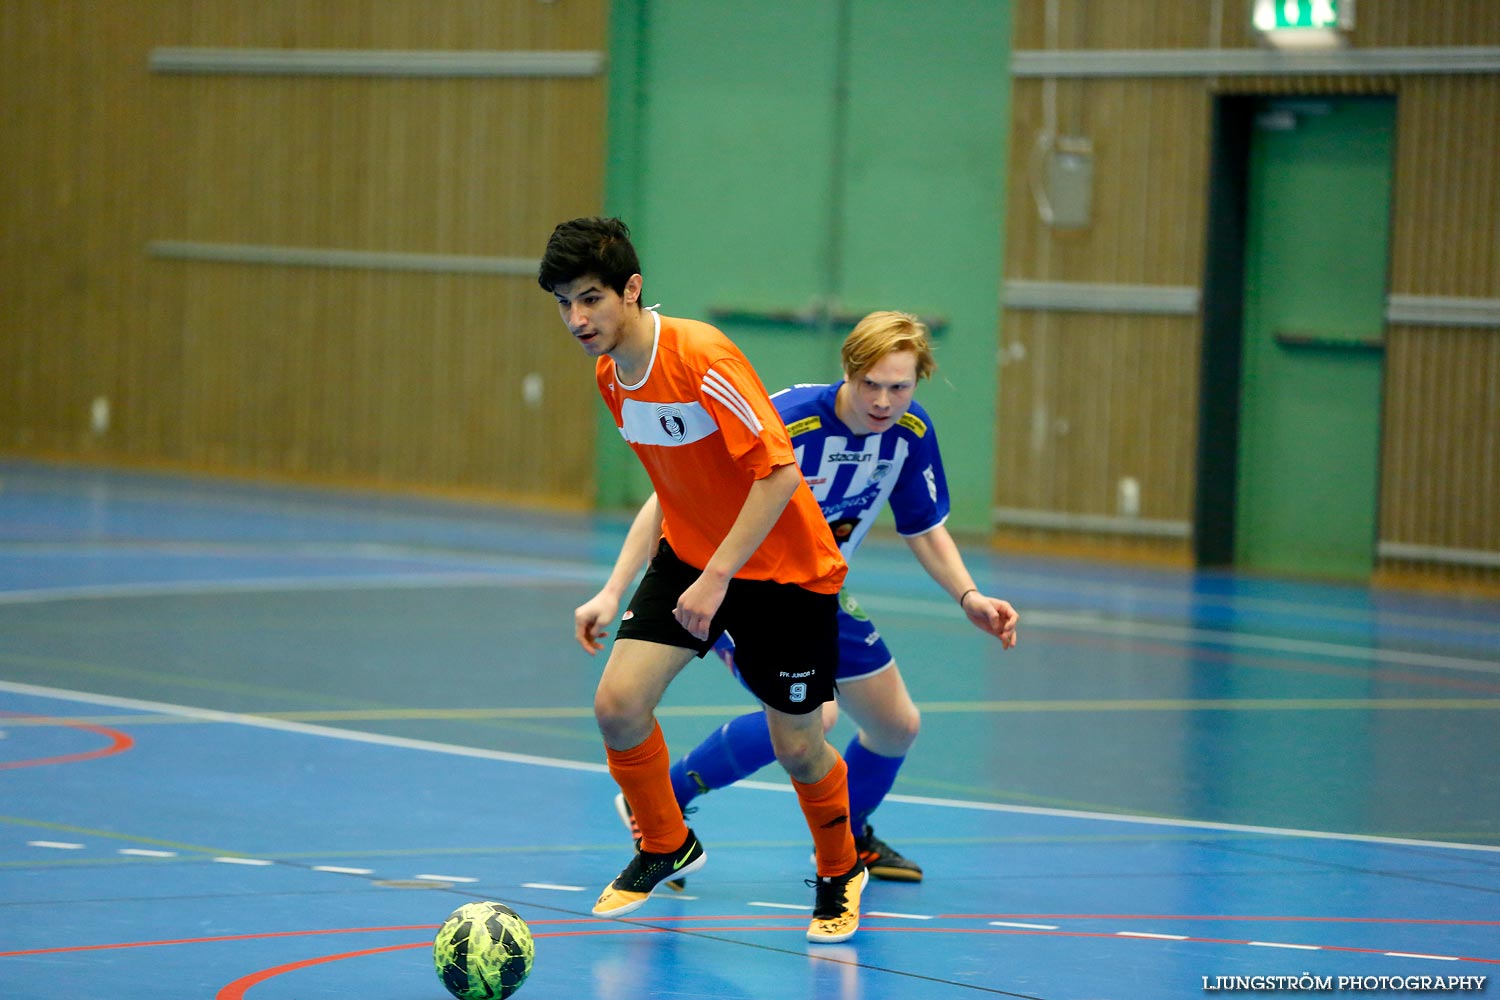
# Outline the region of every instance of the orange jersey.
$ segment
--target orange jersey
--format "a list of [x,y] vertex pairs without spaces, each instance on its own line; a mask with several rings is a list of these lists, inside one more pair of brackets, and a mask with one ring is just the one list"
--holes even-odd
[[[663,534],[681,561],[701,569],[707,564],[738,516],[753,482],[796,460],[786,427],[745,355],[720,331],[705,323],[653,314],[657,337],[645,377],[636,385],[625,385],[617,378],[615,362],[606,355],[597,359],[595,378],[620,432],[642,462],[654,486],[663,514]],[[805,482],[799,482],[796,492],[769,534],[735,577],[794,584],[816,592],[837,593],[847,569],[816,500]]]

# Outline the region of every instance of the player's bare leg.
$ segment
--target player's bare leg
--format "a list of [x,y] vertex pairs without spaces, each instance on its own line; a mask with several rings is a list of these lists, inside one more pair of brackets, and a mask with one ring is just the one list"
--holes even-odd
[[[840,682],[839,701],[842,709],[858,726],[857,740],[862,752],[863,776],[885,772],[892,781],[900,761],[912,747],[920,728],[920,712],[910,696],[897,665],[892,663],[888,668],[866,677]],[[854,833],[861,859],[874,877],[887,880],[915,882],[924,878],[921,867],[875,835],[873,827],[861,816],[854,818],[859,827]],[[851,759],[860,753],[850,748]]]
[[814,841],[817,872],[814,914],[807,933],[808,940],[815,943],[836,943],[850,939],[859,926],[859,905],[868,874],[860,861],[849,825],[847,766],[824,736],[822,712],[816,710],[805,715],[792,715],[767,707],[766,716],[777,757],[789,774]]
[[638,640],[617,639],[595,694],[595,717],[605,741],[610,770],[633,809],[641,834],[640,848],[625,869],[601,894],[592,911],[597,916],[622,916],[639,908],[662,881],[681,877],[701,867],[707,858],[695,835],[686,826],[673,794],[669,773],[670,755],[653,712],[670,683],[694,656],[691,650]]

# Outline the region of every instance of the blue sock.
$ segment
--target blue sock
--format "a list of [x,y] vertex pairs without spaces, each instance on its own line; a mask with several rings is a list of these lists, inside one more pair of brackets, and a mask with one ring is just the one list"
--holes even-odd
[[673,764],[670,771],[673,787],[679,805],[685,807],[692,799],[706,791],[725,787],[752,774],[776,759],[764,711],[755,711],[741,716],[718,728],[682,758]]
[[878,806],[891,789],[905,757],[886,757],[869,750],[860,743],[856,734],[844,751],[844,758],[848,766],[848,781],[851,827],[857,837],[862,837],[870,815]]

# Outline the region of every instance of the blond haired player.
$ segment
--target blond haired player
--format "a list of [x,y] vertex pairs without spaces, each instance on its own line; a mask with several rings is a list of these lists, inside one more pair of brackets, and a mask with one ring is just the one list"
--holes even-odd
[[[834,384],[796,385],[771,397],[788,426],[803,474],[848,560],[883,507],[890,506],[897,528],[926,572],[957,602],[970,621],[1008,648],[1014,647],[1019,616],[1009,602],[985,594],[976,584],[944,524],[949,512],[948,491],[933,419],[912,397],[917,383],[935,370],[928,328],[908,313],[881,311],[862,318],[840,349],[845,379]],[[869,818],[889,791],[920,728],[920,715],[894,659],[876,627],[847,590],[841,595],[837,705],[856,721],[859,730],[843,752],[849,773],[850,814],[860,858],[872,876],[888,880],[921,881],[923,869],[875,835]],[[671,768],[672,781],[679,807],[685,808],[696,796],[744,778],[774,759],[765,713],[749,712],[716,729]],[[737,632],[731,629],[715,648],[738,671]],[[616,806],[629,826],[632,800],[617,798]],[[832,702],[825,709],[825,724],[831,727],[835,716]]]

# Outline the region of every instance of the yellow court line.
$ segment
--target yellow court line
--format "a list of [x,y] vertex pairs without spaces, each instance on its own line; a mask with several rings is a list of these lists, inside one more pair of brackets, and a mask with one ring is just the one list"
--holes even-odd
[[1500,699],[1408,699],[1151,699],[942,702],[920,702],[923,713],[1052,712],[1179,712],[1202,711],[1349,711],[1372,710],[1422,711],[1443,710],[1500,710]]
[[[88,660],[17,653],[0,653],[0,665],[10,665],[22,668],[39,668],[43,670],[62,670],[145,683],[169,684],[199,690],[206,690],[219,694],[317,704],[321,697],[302,690],[234,681],[225,681],[188,674],[120,667]],[[8,721],[0,716],[0,725]],[[365,701],[368,707],[373,701]]]
[[[421,720],[457,721],[594,719],[594,710],[586,705],[524,708],[396,708],[307,710],[237,713],[245,716],[294,722],[386,721]],[[0,729],[30,726],[50,726],[65,722],[107,726],[124,725],[191,724],[233,722],[238,720],[207,717],[160,714],[136,714],[132,715],[70,716],[0,718]],[[747,703],[735,705],[658,707],[656,715],[663,717],[700,717],[721,718],[745,713],[754,707]]]
[[[1392,699],[1171,699],[948,701],[918,703],[926,714],[1164,712],[1347,711],[1500,711],[1500,699]],[[314,710],[242,713],[253,717],[308,723],[422,720],[427,721],[479,721],[593,719],[592,707],[577,706],[517,708],[409,708]],[[234,720],[167,715],[141,714],[135,715],[82,716],[0,719],[0,729],[56,725],[61,721],[105,726],[202,723]],[[662,706],[656,711],[659,717],[692,718],[721,718],[746,713],[749,705]]]
[[0,815],[0,824],[24,826],[123,843],[152,845],[156,847],[211,856],[245,856],[242,852],[135,835],[113,831],[82,827],[21,817]]

